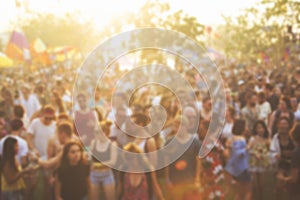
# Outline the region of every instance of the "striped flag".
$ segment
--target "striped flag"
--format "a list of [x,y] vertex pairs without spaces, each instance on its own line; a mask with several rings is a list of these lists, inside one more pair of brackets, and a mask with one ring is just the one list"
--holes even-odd
[[30,59],[29,46],[26,38],[24,34],[24,33],[17,31],[13,31],[9,42],[5,50],[5,54],[12,59],[18,61],[23,61],[28,60]]

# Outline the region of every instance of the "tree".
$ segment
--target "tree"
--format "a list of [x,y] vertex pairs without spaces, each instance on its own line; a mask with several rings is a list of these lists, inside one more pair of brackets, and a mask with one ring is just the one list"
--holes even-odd
[[[225,25],[219,26],[217,31],[221,38],[215,43],[216,47],[224,51],[228,58],[234,58],[240,62],[255,61],[259,58],[263,61],[263,57],[268,57],[269,61],[273,63],[278,63],[281,61],[286,49],[291,47],[293,44],[285,42],[287,34],[286,29],[287,25],[299,26],[300,2],[289,0],[280,0],[272,1],[262,0],[257,7],[252,7],[244,10],[242,14],[236,18],[230,17],[224,17],[225,21]],[[291,38],[295,38],[294,34]],[[263,54],[264,56],[259,56]]]
[[92,23],[88,21],[83,22],[79,22],[78,19],[80,19],[80,15],[71,14],[67,14],[63,17],[58,17],[52,14],[41,14],[35,13],[33,17],[22,22],[21,23],[21,28],[25,33],[29,41],[31,42],[37,38],[41,38],[46,44],[49,47],[65,46],[69,45],[77,48],[84,52],[95,46],[94,45],[96,40],[96,33],[94,27]]
[[[193,39],[200,44],[203,44],[202,36],[204,32],[204,26],[197,21],[196,17],[188,15],[181,10],[175,12],[171,12],[169,3],[162,3],[159,1],[147,1],[141,8],[137,13],[127,13],[122,16],[118,16],[117,18],[112,21],[108,27],[104,28],[104,31],[100,34],[102,38],[106,38],[120,32],[127,27],[141,28],[150,27],[162,28],[170,30],[177,31],[186,35]],[[163,63],[165,54],[148,50],[144,50],[146,51],[141,51],[140,55],[141,59],[146,63],[157,62]],[[149,37],[142,35],[137,35],[132,42],[138,42],[142,43],[146,40],[149,40]],[[152,37],[151,40],[154,40],[158,38],[164,38],[165,41],[172,39],[173,38],[164,37],[162,34],[157,37]]]

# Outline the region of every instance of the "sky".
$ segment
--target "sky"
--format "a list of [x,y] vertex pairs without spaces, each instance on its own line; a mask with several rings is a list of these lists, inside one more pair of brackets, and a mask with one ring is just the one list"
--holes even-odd
[[[12,22],[17,22],[20,18],[24,17],[24,9],[18,9],[15,2],[19,2],[25,4],[27,1],[28,8],[31,10],[41,12],[49,12],[58,15],[62,15],[68,12],[79,10],[85,18],[94,20],[96,25],[99,30],[108,23],[111,18],[127,11],[136,12],[147,0],[110,0],[106,1],[100,0],[101,1],[91,0],[0,0],[0,32],[9,31],[13,28]],[[200,23],[207,25],[216,25],[222,23],[222,14],[229,16],[235,16],[244,8],[255,5],[259,0],[199,0],[195,1],[187,0],[160,0],[163,2],[169,2],[171,9],[175,11],[182,9],[184,12],[196,17]]]

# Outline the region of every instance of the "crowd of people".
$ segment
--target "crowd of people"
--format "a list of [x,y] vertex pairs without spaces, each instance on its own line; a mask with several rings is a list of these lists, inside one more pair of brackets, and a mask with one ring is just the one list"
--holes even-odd
[[[182,67],[181,73],[194,89],[196,99],[179,87],[175,95],[167,89],[159,86],[145,86],[138,89],[130,98],[129,104],[125,101],[130,94],[120,92],[115,95],[118,107],[112,107],[109,94],[114,86],[112,81],[108,80],[106,90],[96,89],[94,95],[90,95],[87,90],[72,94],[72,88],[76,75],[76,67],[72,70],[63,66],[44,69],[32,74],[20,71],[3,71],[1,79],[0,127],[1,181],[1,199],[6,200],[17,199],[81,200],[88,199],[157,200],[229,199],[300,199],[300,75],[300,69],[296,63],[281,63],[277,66],[256,64],[243,66],[221,64],[220,68],[226,92],[226,117],[221,136],[210,153],[203,159],[198,158],[200,149],[209,140],[204,140],[209,131],[213,103],[208,91],[203,86],[204,80],[198,77],[196,69]],[[149,124],[154,125],[149,116],[151,106],[161,104],[167,114],[167,119],[160,131],[152,136],[147,130]],[[129,159],[117,149],[137,154],[152,152],[149,156]],[[171,142],[177,147],[162,156],[154,152],[167,146]],[[173,162],[169,162],[170,156],[188,143],[188,148]],[[157,162],[171,163],[158,170],[153,168]],[[146,166],[150,171],[143,173],[131,173],[135,170]],[[178,94],[184,96],[185,102],[178,102]]]

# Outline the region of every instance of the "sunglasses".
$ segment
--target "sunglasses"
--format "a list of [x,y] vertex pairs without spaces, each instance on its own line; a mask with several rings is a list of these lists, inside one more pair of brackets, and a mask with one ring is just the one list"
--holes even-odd
[[54,120],[54,117],[44,117],[45,120],[49,121]]

